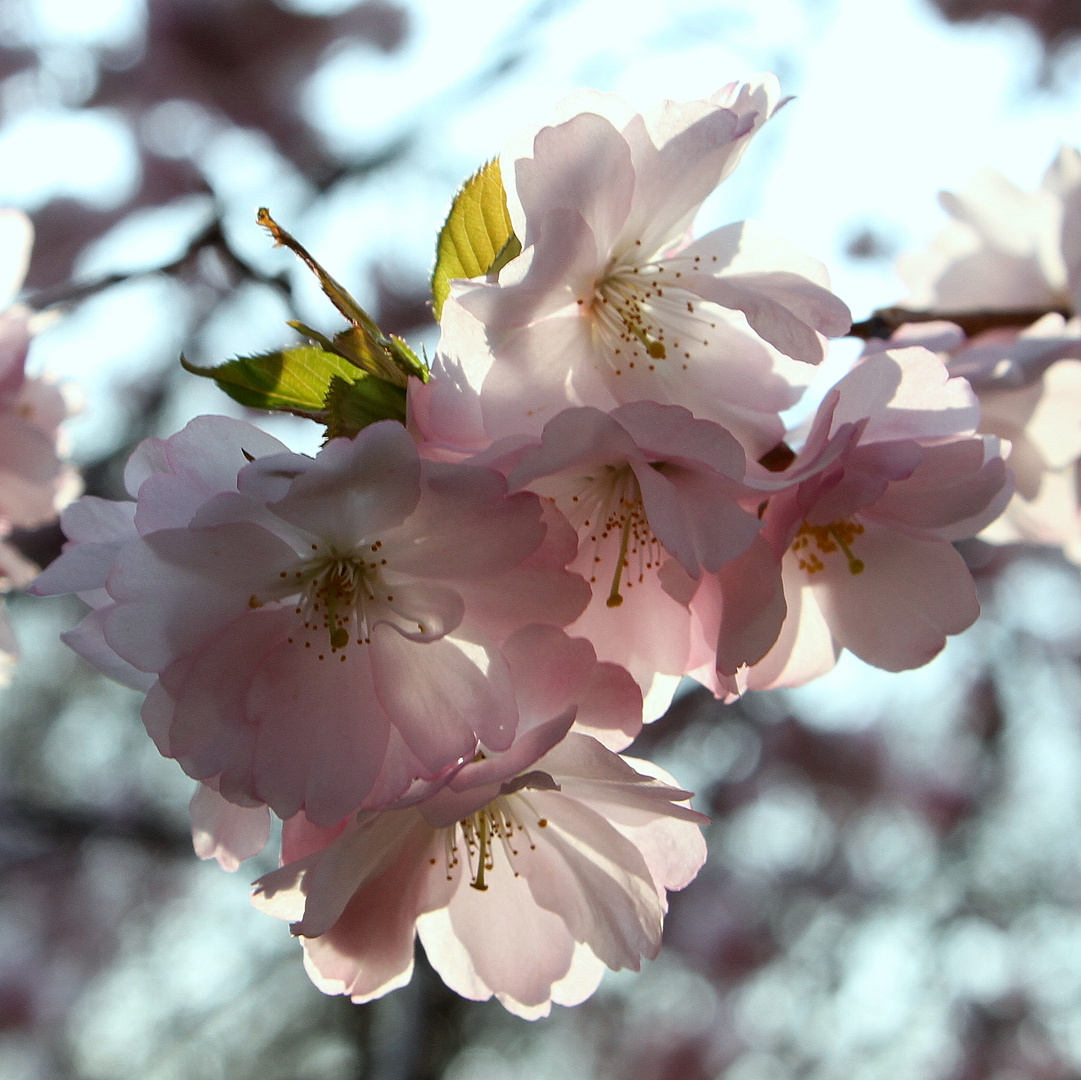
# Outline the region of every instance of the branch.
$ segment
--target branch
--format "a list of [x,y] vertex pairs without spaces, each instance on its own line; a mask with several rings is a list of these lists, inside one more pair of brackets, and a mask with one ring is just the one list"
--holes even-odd
[[12,861],[22,861],[9,850],[24,845],[30,858],[43,854],[42,846],[49,850],[78,847],[91,838],[106,838],[127,841],[160,856],[190,860],[194,858],[190,831],[175,825],[149,810],[138,809],[128,812],[112,812],[105,810],[48,807],[18,797],[0,799],[0,835],[3,839],[4,860],[9,866]]
[[899,307],[891,307],[876,310],[871,317],[852,326],[847,336],[868,340],[873,338],[888,339],[902,324],[938,321],[947,321],[958,325],[969,338],[982,332],[995,329],[1028,327],[1044,315],[1055,312],[1068,319],[1072,313],[1065,308],[998,310],[981,310],[962,312],[919,311]]
[[235,273],[241,277],[273,288],[281,294],[292,307],[292,292],[288,276],[284,273],[269,275],[255,268],[233,250],[224,232],[221,214],[214,217],[203,230],[194,237],[180,256],[167,264],[123,273],[113,273],[88,282],[45,288],[24,298],[23,302],[37,312],[53,306],[77,302],[131,280],[154,274],[178,274],[190,265],[204,249],[214,249]]

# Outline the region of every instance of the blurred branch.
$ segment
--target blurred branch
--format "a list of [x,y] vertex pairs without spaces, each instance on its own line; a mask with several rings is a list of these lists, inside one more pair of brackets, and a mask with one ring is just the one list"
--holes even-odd
[[21,798],[0,799],[0,860],[5,867],[40,856],[48,851],[77,847],[89,840],[106,838],[127,841],[157,855],[189,860],[194,858],[190,832],[146,811],[112,813],[104,810],[47,807]]
[[212,219],[205,228],[192,239],[182,254],[168,264],[121,273],[113,273],[85,283],[71,283],[41,290],[24,298],[23,302],[37,312],[57,305],[77,302],[128,281],[155,274],[179,274],[190,268],[204,250],[212,250],[241,278],[274,288],[292,308],[292,288],[287,274],[268,275],[254,267],[233,250],[224,231],[221,214]]
[[1040,309],[984,310],[961,312],[939,312],[912,310],[901,307],[890,307],[876,310],[870,318],[853,324],[847,336],[868,340],[873,338],[887,339],[901,326],[907,323],[920,323],[938,321],[947,321],[959,326],[969,338],[987,330],[1026,327],[1045,315],[1055,312],[1068,319],[1072,313],[1064,308]]

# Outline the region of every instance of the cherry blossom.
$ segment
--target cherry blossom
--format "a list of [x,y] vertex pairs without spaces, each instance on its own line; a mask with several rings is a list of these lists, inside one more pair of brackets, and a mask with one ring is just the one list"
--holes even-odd
[[578,615],[589,597],[586,583],[562,567],[575,556],[574,535],[554,509],[527,492],[508,496],[503,478],[492,470],[422,461],[402,425],[387,421],[367,428],[353,440],[333,439],[315,459],[277,450],[256,428],[220,418],[201,418],[198,432],[141,447],[128,470],[139,499],[132,510],[85,500],[68,517],[79,525],[76,542],[37,584],[37,592],[97,590],[103,583],[82,653],[110,672],[110,654],[137,672],[155,676],[142,714],[160,750],[235,804],[266,803],[283,818],[304,810],[315,822],[327,825],[362,805],[387,805],[417,785],[440,785],[483,744],[501,750],[513,739],[518,713],[501,647],[511,633],[532,622],[565,625]]
[[567,722],[544,725],[524,716],[518,740],[504,755],[486,755],[463,767],[450,788],[411,808],[361,816],[320,831],[301,818],[285,823],[282,868],[258,880],[253,898],[256,907],[294,923],[293,932],[303,938],[307,971],[320,990],[366,1002],[410,981],[416,934],[431,964],[451,989],[474,1001],[495,997],[510,1011],[529,1020],[548,1015],[552,1004],[577,1005],[595,991],[605,968],[639,970],[642,956],[653,957],[659,951],[667,891],[686,887],[706,859],[699,823],[705,819],[685,805],[690,796],[653,765],[615,755],[592,738],[573,732],[560,739]]
[[[636,114],[620,99],[591,92],[574,96],[559,112],[564,118],[537,131],[527,147],[521,138],[502,155],[504,176],[514,171],[515,185],[508,194],[512,218],[525,247],[500,273],[498,282],[459,284],[452,295],[484,325],[492,356],[480,390],[484,423],[490,437],[536,432],[564,406],[586,404],[605,409],[642,399],[682,405],[729,428],[757,454],[771,446],[783,432],[776,414],[797,400],[802,377],[788,358],[814,363],[823,357],[822,335],[844,334],[851,323],[846,306],[829,292],[825,269],[764,227],[747,222],[719,229],[691,242],[686,231],[703,200],[733,168],[751,137],[779,106],[776,79],[769,75],[742,87],[729,87],[708,101],[666,102],[646,114]],[[461,324],[453,319],[443,327],[444,349],[453,353]]]
[[120,683],[146,692],[156,682],[153,674],[140,670],[117,654],[105,638],[105,622],[117,605],[105,587],[117,553],[129,542],[163,528],[186,528],[196,511],[215,494],[236,491],[236,462],[255,457],[288,452],[284,444],[249,424],[227,417],[201,416],[191,421],[182,431],[165,440],[153,438],[142,441],[131,456],[124,471],[125,487],[135,503],[85,496],[66,508],[61,515],[61,525],[67,539],[61,556],[38,577],[27,591],[42,596],[74,592],[93,609],[75,629],[62,634],[62,639],[89,663]]
[[[34,528],[54,520],[59,510],[77,494],[80,486],[76,472],[64,463],[58,450],[60,424],[69,414],[69,404],[58,387],[44,378],[28,378],[24,370],[31,337],[32,313],[25,306],[11,305],[21,286],[27,267],[34,233],[28,219],[19,211],[0,210],[0,590],[27,586],[38,569],[4,539],[15,528]],[[0,681],[7,681],[17,650],[10,628],[0,611]]]
[[[756,515],[740,506],[746,459],[737,439],[717,424],[695,418],[685,408],[642,401],[605,413],[590,406],[564,410],[546,425],[538,443],[515,450],[508,478],[512,490],[524,487],[552,499],[579,533],[578,557],[570,566],[589,580],[594,590],[590,605],[570,629],[592,640],[599,655],[628,669],[648,695],[657,679],[671,690],[670,677],[686,673],[692,653],[692,618],[685,594],[694,591],[702,576],[714,575],[749,548],[762,527]],[[742,663],[757,660],[773,641],[771,637],[760,650],[743,654]],[[661,694],[657,706],[662,711],[669,701]],[[494,456],[512,439],[493,447]]]
[[909,306],[943,313],[976,310],[1020,310],[1081,312],[1081,152],[1064,146],[1046,172],[1040,191],[1025,193],[995,171],[986,169],[976,172],[962,196],[944,192],[939,199],[953,219],[924,253],[907,255],[898,266],[910,289]]
[[1024,329],[991,331],[967,340],[961,328],[945,321],[902,325],[888,343],[869,341],[867,351],[919,343],[937,352],[953,375],[962,375],[971,383],[981,406],[979,433],[998,436],[1009,445],[1006,460],[1014,475],[1015,491],[1005,510],[978,535],[991,543],[1030,543],[1060,547],[1071,561],[1081,562],[1081,516],[1079,474],[1081,459],[1081,362],[1049,347],[1048,340],[1062,342],[1064,326],[1077,337],[1063,353],[1069,356],[1081,342],[1081,321],[1075,317],[1067,325],[1058,313],[1050,313]]
[[946,313],[1010,311],[1028,323],[986,330],[966,340],[960,328],[947,325],[901,327],[892,340],[924,344],[949,357],[950,372],[968,377],[980,399],[983,415],[981,430],[1010,440],[1009,462],[1016,475],[1016,492],[1004,514],[980,535],[999,544],[1019,541],[1060,546],[1073,561],[1081,560],[1078,461],[1081,456],[1081,424],[1077,423],[1081,362],[1081,152],[1065,146],[1050,166],[1038,192],[1024,192],[990,169],[977,173],[962,196],[943,194],[943,204],[954,218],[926,252],[905,257],[899,266],[911,289],[912,305]]
[[761,661],[734,679],[735,672],[705,668],[695,674],[719,693],[803,683],[830,668],[842,646],[874,666],[894,671],[920,666],[942,650],[947,635],[961,632],[980,612],[970,572],[950,541],[972,536],[1001,512],[1013,488],[997,438],[977,435],[979,404],[967,381],[952,377],[933,352],[915,347],[869,353],[823,400],[803,448],[774,474],[757,465],[748,470],[747,484],[762,491],[764,532],[778,559],[788,611],[778,642]]

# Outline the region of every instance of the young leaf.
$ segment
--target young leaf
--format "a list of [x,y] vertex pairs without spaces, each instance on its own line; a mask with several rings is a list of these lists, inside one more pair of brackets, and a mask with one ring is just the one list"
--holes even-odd
[[498,159],[494,159],[482,167],[463,184],[456,195],[445,223],[438,237],[436,262],[432,277],[432,290],[435,317],[439,320],[444,302],[449,294],[449,281],[454,278],[474,278],[501,268],[521,251],[521,246],[512,228]]
[[321,421],[323,405],[333,379],[338,378],[351,383],[364,374],[342,357],[311,345],[299,345],[285,350],[248,357],[240,357],[215,367],[201,367],[191,364],[181,357],[181,365],[191,373],[213,379],[223,391],[241,404],[257,409],[292,412]]
[[374,321],[357,302],[310,254],[290,233],[280,227],[265,208],[259,208],[257,222],[269,231],[278,246],[288,247],[311,269],[318,279],[325,294],[352,325],[346,330],[336,335],[332,343],[316,332],[300,324],[295,324],[300,331],[327,349],[342,356],[362,370],[403,387],[411,375],[427,381],[428,369],[413,357],[414,362],[401,352],[396,340],[386,336]]
[[310,254],[292,235],[278,225],[271,216],[267,208],[261,206],[257,213],[257,223],[269,231],[277,246],[285,246],[294,252],[309,268],[317,277],[324,292],[341,314],[354,324],[370,323],[374,329],[375,324],[354,299]]
[[[328,352],[337,353],[338,351],[332,342],[324,335],[320,332],[297,320],[291,320],[287,324],[303,336],[307,338],[314,344]],[[345,359],[350,359],[346,355]]]
[[351,382],[336,376],[331,381],[324,403],[324,420],[328,440],[342,436],[353,438],[363,427],[380,420],[391,419],[404,423],[406,416],[406,392],[403,388],[373,376],[362,376],[360,380]]

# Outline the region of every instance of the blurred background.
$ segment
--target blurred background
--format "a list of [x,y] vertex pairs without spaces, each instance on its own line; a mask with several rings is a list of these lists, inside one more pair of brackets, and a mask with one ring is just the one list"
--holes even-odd
[[[0,702],[0,1079],[5,1080],[703,1080],[1074,1080],[1081,1065],[1081,578],[1055,553],[1000,548],[979,573],[984,616],[925,670],[888,676],[845,656],[833,674],[800,691],[753,696],[726,708],[691,686],[635,748],[671,770],[711,817],[708,866],[673,902],[661,957],[639,973],[610,974],[590,1002],[533,1025],[448,993],[419,957],[412,985],[366,1007],[324,997],[309,984],[287,927],[249,907],[247,884],[271,865],[255,859],[230,876],[192,855],[185,807],[194,785],[154,751],[138,719],[139,696],[100,678],[56,641],[79,618],[78,601],[7,600],[25,657]],[[893,257],[924,245],[945,220],[934,197],[986,164],[1031,189],[1062,142],[1081,142],[1081,3],[1064,0],[441,0],[0,0],[0,203],[29,212],[38,234],[24,299],[54,316],[32,346],[30,369],[78,385],[84,403],[68,434],[89,493],[116,498],[124,458],[145,435],[170,435],[196,413],[240,411],[208,382],[183,373],[177,354],[203,364],[288,343],[291,317],[331,330],[338,321],[307,273],[255,228],[254,209],[264,204],[391,330],[430,350],[436,336],[426,298],[435,237],[456,186],[522,122],[542,122],[560,96],[583,84],[619,92],[637,104],[711,94],[723,84],[770,68],[796,97],[758,137],[735,174],[706,205],[698,229],[756,216],[826,262],[857,319],[903,296]],[[278,416],[256,420],[301,451],[318,446],[316,426]],[[15,538],[29,557],[46,564],[63,538],[53,527]]]

